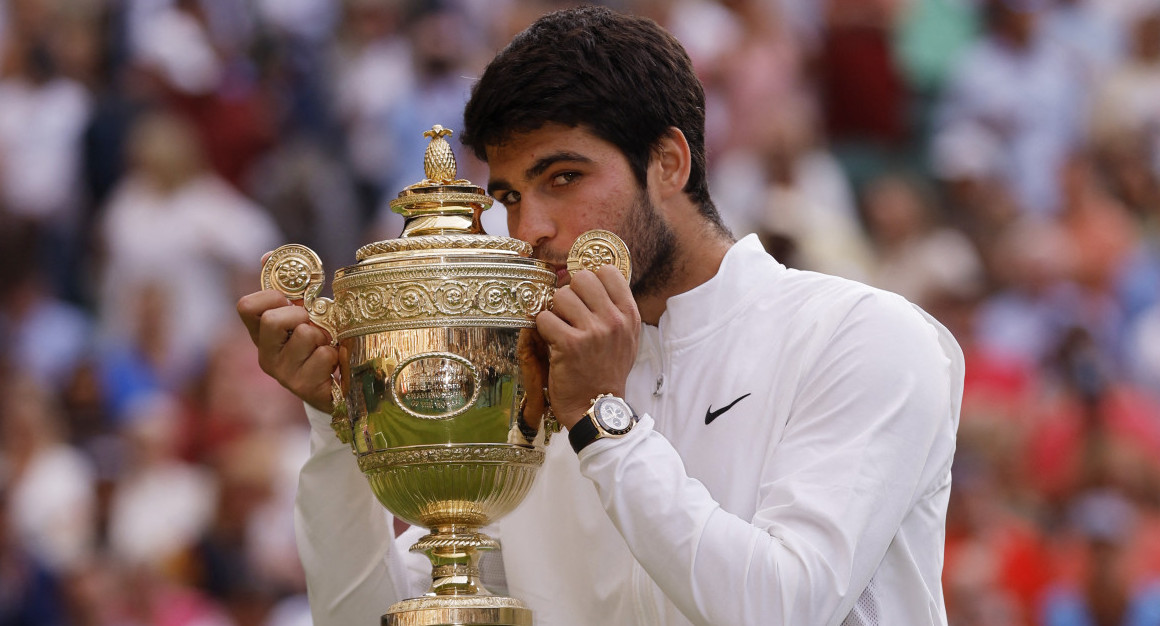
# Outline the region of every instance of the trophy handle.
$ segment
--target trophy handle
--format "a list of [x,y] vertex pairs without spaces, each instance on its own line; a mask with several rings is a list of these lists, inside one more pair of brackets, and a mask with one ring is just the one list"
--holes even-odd
[[[307,310],[311,322],[327,331],[331,339],[331,346],[337,346],[337,331],[331,315],[333,299],[318,296],[325,282],[322,262],[316,253],[308,247],[298,244],[288,244],[275,249],[266,260],[261,271],[261,286],[263,290],[270,289],[278,291],[292,301],[301,301],[301,305]],[[353,440],[346,402],[338,381],[332,375],[331,380],[333,408],[332,427],[340,440],[349,445]]]
[[331,313],[333,299],[318,296],[325,282],[322,262],[316,253],[308,247],[298,244],[286,244],[274,250],[264,264],[261,273],[261,285],[263,290],[270,289],[277,290],[291,300],[299,300],[308,313],[311,321],[328,332],[331,338],[331,345],[337,345],[337,332]]

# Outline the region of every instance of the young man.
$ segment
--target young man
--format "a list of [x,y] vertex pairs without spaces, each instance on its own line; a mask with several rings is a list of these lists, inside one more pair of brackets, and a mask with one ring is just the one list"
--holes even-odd
[[[944,526],[962,383],[962,353],[936,321],[897,296],[836,278],[786,269],[766,254],[752,235],[735,244],[718,217],[705,185],[704,93],[680,44],[652,22],[594,7],[549,14],[520,35],[490,63],[467,104],[464,142],[490,165],[489,191],[507,206],[510,232],[559,270],[556,305],[535,320],[550,350],[549,390],[555,413],[564,427],[573,428],[601,393],[624,398],[641,418],[625,437],[576,440],[554,437],[536,483],[523,504],[499,523],[508,591],[532,607],[538,624],[945,624],[940,583]],[[422,591],[408,581],[402,550],[391,543],[390,523],[322,412],[310,410],[314,449],[302,472],[298,516],[300,550],[307,572],[317,624],[372,623],[390,602]],[[244,297],[238,307],[258,345],[263,368],[317,409],[329,408],[329,377],[337,359],[322,332],[275,292]],[[630,286],[612,267],[568,277],[563,259],[574,238],[593,227],[615,231],[633,253],[634,281]]]

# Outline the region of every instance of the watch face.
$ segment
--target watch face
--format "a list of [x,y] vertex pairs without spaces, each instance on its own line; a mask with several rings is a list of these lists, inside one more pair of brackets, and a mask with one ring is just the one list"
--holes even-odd
[[628,405],[618,398],[609,398],[600,400],[596,408],[595,416],[603,429],[613,434],[620,434],[629,430],[633,424],[633,414]]

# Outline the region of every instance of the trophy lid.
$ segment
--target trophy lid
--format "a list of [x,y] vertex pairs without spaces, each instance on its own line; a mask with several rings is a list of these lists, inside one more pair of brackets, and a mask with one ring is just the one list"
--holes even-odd
[[361,262],[393,253],[406,251],[453,250],[464,253],[475,251],[514,254],[525,257],[530,256],[533,248],[528,244],[512,238],[491,236],[485,234],[479,220],[480,214],[492,205],[493,200],[484,189],[465,179],[458,179],[456,161],[451,147],[444,137],[453,134],[451,130],[437,124],[423,134],[430,139],[424,158],[425,179],[404,188],[390,204],[391,210],[402,215],[407,220],[400,238],[376,242],[362,247],[356,253],[356,259]]

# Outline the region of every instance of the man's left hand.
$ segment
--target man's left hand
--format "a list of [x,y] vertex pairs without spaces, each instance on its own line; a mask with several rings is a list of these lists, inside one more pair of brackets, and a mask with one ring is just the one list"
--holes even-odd
[[540,334],[549,347],[549,396],[554,413],[562,426],[570,429],[591,406],[591,401],[600,394],[612,394],[623,398],[628,375],[636,358],[641,319],[629,285],[623,275],[613,266],[605,265],[594,272],[584,270],[572,275],[571,284],[556,290],[554,307],[537,315],[536,322]]

